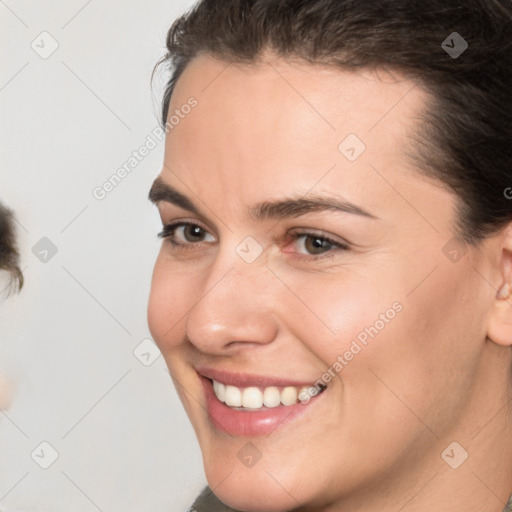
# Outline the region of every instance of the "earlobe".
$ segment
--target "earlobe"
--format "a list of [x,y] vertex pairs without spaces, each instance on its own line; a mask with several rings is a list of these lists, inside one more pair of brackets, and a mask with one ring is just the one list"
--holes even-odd
[[502,279],[497,291],[492,307],[490,320],[489,321],[487,337],[495,343],[504,346],[512,346],[512,227],[509,225],[504,232],[502,242],[500,245],[501,253],[499,257],[500,271]]

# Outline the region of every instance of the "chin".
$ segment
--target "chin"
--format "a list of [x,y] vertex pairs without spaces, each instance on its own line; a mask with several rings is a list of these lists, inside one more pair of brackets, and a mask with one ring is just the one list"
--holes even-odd
[[290,496],[267,474],[267,483],[263,486],[258,484],[248,475],[247,479],[241,481],[232,475],[215,490],[215,494],[224,504],[241,512],[288,512],[299,508],[302,502],[298,499]]
[[210,463],[206,461],[204,467],[206,477],[210,486],[220,500],[228,506],[241,512],[287,512],[298,509],[302,510],[304,505],[314,499],[312,495],[315,491],[303,473],[297,474],[287,467],[266,464],[262,460],[252,467],[247,469],[240,461],[235,467],[231,464],[221,464],[217,458],[216,462]]

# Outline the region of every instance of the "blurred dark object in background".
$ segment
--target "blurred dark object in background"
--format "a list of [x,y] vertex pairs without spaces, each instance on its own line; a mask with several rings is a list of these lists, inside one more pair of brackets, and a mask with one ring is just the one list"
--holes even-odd
[[13,213],[0,203],[0,271],[5,271],[10,274],[11,278],[10,284],[14,283],[15,287],[17,287],[17,291],[21,290],[24,280],[23,275],[19,267],[19,255],[16,244]]

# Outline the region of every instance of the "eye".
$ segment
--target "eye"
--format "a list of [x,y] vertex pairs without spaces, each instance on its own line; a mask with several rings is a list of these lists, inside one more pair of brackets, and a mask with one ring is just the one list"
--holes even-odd
[[348,244],[338,241],[323,235],[307,231],[309,232],[296,232],[291,235],[292,239],[299,242],[298,245],[306,251],[306,255],[321,257],[321,258],[335,256],[329,253],[336,253],[340,251],[345,251],[349,250]]
[[[212,236],[204,229],[200,225],[188,222],[176,222],[176,223],[165,225],[162,231],[157,236],[170,242],[173,246],[181,248],[194,244],[205,241],[203,238],[206,234]],[[181,237],[181,241],[177,240]]]

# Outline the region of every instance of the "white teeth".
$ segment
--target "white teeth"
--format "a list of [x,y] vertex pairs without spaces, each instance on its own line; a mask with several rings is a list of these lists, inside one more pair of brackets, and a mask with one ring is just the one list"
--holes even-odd
[[242,406],[241,390],[234,386],[230,386],[225,386],[224,401],[228,406],[234,407],[238,407]]
[[281,405],[288,406],[297,404],[299,402],[308,403],[310,397],[309,390],[312,388],[306,387],[302,387],[299,389],[293,386],[288,386],[281,389],[275,386],[265,387],[262,392],[259,387],[249,387],[242,389],[235,386],[227,385],[213,380],[213,389],[216,396],[220,401],[231,407],[243,407],[249,409],[259,409],[263,407],[272,408]]
[[215,381],[213,381],[213,385],[214,391],[216,395],[220,401],[224,401],[225,399],[225,390],[226,386],[222,383]]
[[283,405],[292,405],[297,403],[297,390],[295,387],[287,386],[289,387],[285,387],[281,393],[281,401]]
[[263,404],[267,407],[272,408],[277,406],[281,404],[280,392],[277,387],[266,387],[263,393]]
[[298,400],[302,402],[308,402],[310,398],[310,387],[305,387],[301,388],[298,394]]
[[262,407],[263,403],[263,396],[260,390],[256,387],[248,387],[243,390],[242,395],[242,406],[248,408],[257,409]]

